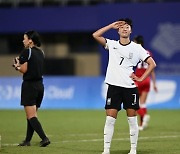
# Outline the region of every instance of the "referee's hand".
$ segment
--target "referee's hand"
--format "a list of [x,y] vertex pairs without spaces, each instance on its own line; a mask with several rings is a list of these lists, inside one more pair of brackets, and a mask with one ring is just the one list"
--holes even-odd
[[19,57],[15,57],[13,60],[13,65],[12,66],[17,70],[19,70],[20,65],[19,61]]

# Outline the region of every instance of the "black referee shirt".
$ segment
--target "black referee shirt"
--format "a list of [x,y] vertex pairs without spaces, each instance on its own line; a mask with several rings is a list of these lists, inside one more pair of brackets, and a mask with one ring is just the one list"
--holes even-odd
[[27,71],[28,72],[24,73],[23,78],[24,81],[37,81],[42,80],[43,76],[44,59],[44,55],[43,51],[35,47],[27,49],[24,49],[22,52],[19,57],[20,64],[24,64],[26,61],[28,64]]

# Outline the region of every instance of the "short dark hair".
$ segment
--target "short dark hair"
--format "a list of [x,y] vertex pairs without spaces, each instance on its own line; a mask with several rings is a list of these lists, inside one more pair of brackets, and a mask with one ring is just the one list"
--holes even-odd
[[142,45],[144,48],[144,39],[142,35],[139,35],[135,36],[133,40],[137,43]]
[[130,24],[131,28],[133,27],[132,20],[130,18],[122,18],[118,20],[121,21],[125,21],[129,26]]
[[30,38],[36,46],[37,45],[39,48],[41,46],[40,35],[38,34],[39,33],[33,30],[29,31],[28,31],[23,34],[26,34],[29,40]]

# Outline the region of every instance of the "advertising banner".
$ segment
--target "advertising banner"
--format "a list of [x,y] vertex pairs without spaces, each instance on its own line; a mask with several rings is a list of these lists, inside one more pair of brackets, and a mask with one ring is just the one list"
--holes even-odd
[[[45,94],[41,108],[45,109],[104,109],[105,100],[107,88],[107,86],[104,82],[104,77],[45,77],[44,80],[45,90]],[[180,76],[158,76],[157,81],[158,93],[156,93],[151,89],[147,102],[148,108],[155,109],[180,109]],[[21,78],[15,77],[0,77],[0,109],[24,109],[20,104],[21,82]]]

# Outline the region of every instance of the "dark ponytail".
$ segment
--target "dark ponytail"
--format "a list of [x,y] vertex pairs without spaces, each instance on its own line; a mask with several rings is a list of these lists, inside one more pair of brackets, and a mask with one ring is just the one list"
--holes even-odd
[[142,45],[143,48],[144,46],[144,39],[142,35],[138,35],[134,37],[134,41],[137,43]]
[[37,32],[32,30],[33,31],[28,31],[23,34],[26,34],[29,40],[30,38],[36,46],[40,47],[41,45],[40,36]]

